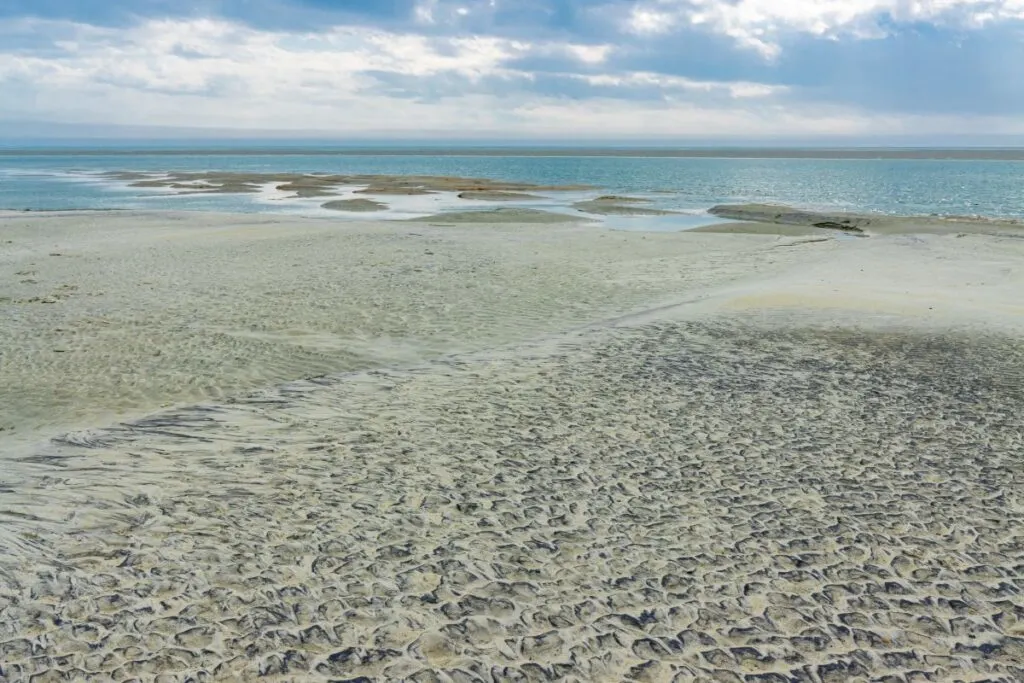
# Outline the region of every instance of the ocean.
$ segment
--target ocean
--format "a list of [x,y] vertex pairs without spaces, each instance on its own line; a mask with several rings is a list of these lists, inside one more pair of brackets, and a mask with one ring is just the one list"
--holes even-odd
[[[287,200],[282,193],[177,195],[163,188],[138,188],[100,175],[112,171],[228,171],[252,173],[336,173],[400,175],[413,174],[476,177],[543,184],[585,184],[599,187],[598,194],[624,194],[646,197],[656,207],[680,212],[679,216],[650,221],[619,217],[603,219],[625,227],[651,226],[660,229],[683,229],[710,221],[704,211],[719,203],[772,202],[807,208],[906,214],[973,215],[991,217],[1024,218],[1024,161],[1015,159],[925,158],[847,158],[746,158],[738,154],[692,157],[618,153],[610,155],[559,153],[468,153],[389,150],[386,154],[308,150],[262,152],[208,151],[163,153],[120,149],[112,152],[26,153],[0,152],[0,209],[27,210],[98,209],[164,209],[328,215],[317,199]],[[452,197],[439,196],[430,198],[388,198],[392,209],[378,218],[408,218],[467,207]],[[532,202],[536,208],[568,210],[565,196]],[[330,211],[331,216],[340,220],[346,215]],[[568,199],[586,198],[586,192]]]

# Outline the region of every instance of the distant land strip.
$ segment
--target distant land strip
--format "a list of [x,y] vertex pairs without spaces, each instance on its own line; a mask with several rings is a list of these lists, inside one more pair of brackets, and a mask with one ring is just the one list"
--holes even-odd
[[46,148],[0,148],[0,156],[132,156],[141,154],[159,156],[250,156],[263,155],[286,156],[389,156],[594,157],[695,158],[756,159],[834,159],[989,160],[1024,161],[1024,148],[730,148],[636,148],[602,147],[582,148],[560,147],[451,147],[447,148],[409,147],[360,148],[356,147],[253,147],[151,148],[88,148],[84,147]]

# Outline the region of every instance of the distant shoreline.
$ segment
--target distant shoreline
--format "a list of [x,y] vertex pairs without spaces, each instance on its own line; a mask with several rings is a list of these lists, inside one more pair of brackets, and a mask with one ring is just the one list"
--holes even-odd
[[1024,161],[1024,148],[734,148],[728,147],[712,148],[542,147],[454,147],[446,148],[412,147],[323,148],[307,147],[276,147],[124,148],[55,147],[51,148],[0,148],[0,157],[23,156],[127,156],[142,155],[165,156],[376,156],[561,157],[611,157],[732,159],[919,160]]

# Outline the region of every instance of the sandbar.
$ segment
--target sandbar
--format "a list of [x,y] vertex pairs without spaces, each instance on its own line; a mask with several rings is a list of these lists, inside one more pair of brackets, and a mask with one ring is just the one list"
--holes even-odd
[[460,191],[458,197],[462,199],[480,200],[487,201],[515,201],[537,199],[542,199],[539,195],[517,192],[489,190]]
[[1005,237],[1024,236],[1024,223],[1010,219],[997,219],[968,216],[897,216],[882,214],[805,210],[782,205],[762,204],[744,204],[740,205],[718,205],[708,211],[713,215],[739,221],[822,229],[857,235],[912,234],[977,234],[996,235]]
[[360,198],[355,199],[337,200],[328,202],[321,204],[322,208],[339,211],[358,212],[373,212],[385,210],[389,207],[386,204],[372,200]]
[[691,232],[715,233],[724,234],[753,234],[787,236],[801,236],[816,235],[824,237],[833,237],[837,231],[812,226],[762,222],[744,221],[735,221],[708,225],[692,229]]
[[597,202],[619,204],[626,204],[651,203],[650,199],[627,196],[615,195],[603,195],[596,197],[593,201]]
[[639,203],[644,203],[646,200],[636,198],[605,196],[595,199],[576,202],[572,204],[573,208],[586,213],[613,216],[658,216],[679,215],[674,211],[657,209],[635,205]]

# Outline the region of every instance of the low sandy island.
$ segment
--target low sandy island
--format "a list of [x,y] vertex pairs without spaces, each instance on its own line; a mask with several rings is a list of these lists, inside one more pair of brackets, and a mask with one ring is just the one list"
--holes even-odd
[[0,214],[0,633],[0,680],[805,681],[1024,680],[1024,410],[1024,241],[1012,233],[882,234],[876,236],[613,232],[589,223],[432,224],[177,213]]

